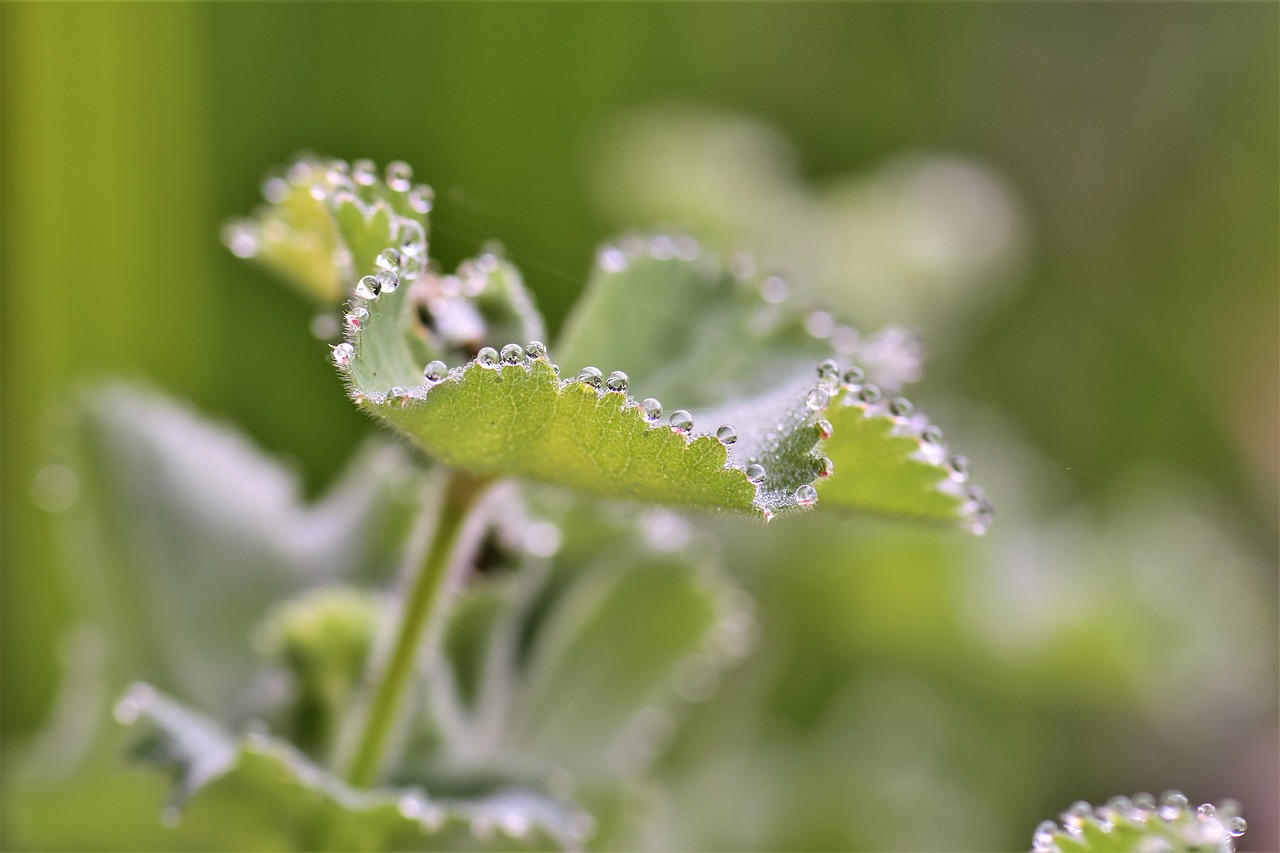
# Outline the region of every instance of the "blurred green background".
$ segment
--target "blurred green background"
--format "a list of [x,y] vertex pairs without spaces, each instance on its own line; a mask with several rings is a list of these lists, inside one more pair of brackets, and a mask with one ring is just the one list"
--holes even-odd
[[[6,757],[40,725],[55,692],[54,642],[70,616],[46,519],[29,497],[47,426],[41,411],[81,378],[120,374],[142,378],[244,428],[268,450],[294,458],[314,491],[324,486],[371,427],[347,402],[308,329],[310,306],[218,245],[221,223],[255,206],[260,175],[302,148],[348,158],[405,159],[437,190],[432,252],[450,266],[493,237],[505,242],[555,329],[581,287],[596,244],[624,225],[592,184],[605,136],[620,114],[673,99],[749,116],[773,127],[793,144],[803,180],[868,173],[903,152],[952,152],[984,164],[1015,196],[1027,237],[1013,286],[992,309],[960,318],[965,332],[927,367],[927,389],[968,414],[950,436],[980,460],[1043,493],[1041,524],[1067,513],[1105,520],[1157,511],[1176,482],[1179,504],[1213,520],[1231,547],[1204,555],[1246,567],[1242,594],[1265,603],[1251,647],[1274,668],[1278,487],[1278,239],[1279,9],[1273,4],[607,4],[181,4],[0,5],[2,222],[0,313],[3,521],[1,725]],[[887,675],[848,702],[850,730],[824,711],[820,682],[838,682],[840,668],[908,666],[876,655],[872,614],[839,612],[870,574],[781,552],[788,580],[753,581],[782,627],[812,623],[814,672],[793,671],[776,711],[798,730],[853,737],[858,719],[872,732],[899,705],[925,714],[930,731],[959,725],[974,739],[953,760],[956,789],[998,767],[979,744],[992,737],[995,751],[1036,750],[1034,736],[1018,737],[1017,676],[975,688],[963,720],[949,719],[946,702],[918,701],[919,683]],[[1275,674],[1263,674],[1253,727],[1158,766],[1106,767],[1115,745],[1104,740],[1072,763],[1072,744],[1090,742],[1094,717],[1055,705],[1064,744],[1043,759],[1043,779],[1003,780],[1007,788],[1044,785],[1046,803],[1121,793],[1103,785],[1174,785],[1173,770],[1203,769],[1203,796],[1236,796],[1253,808],[1248,848],[1276,847]],[[823,825],[824,815],[859,806],[815,797],[808,831],[772,843],[835,847],[859,841]],[[946,597],[942,572],[912,581],[917,594]],[[1019,815],[1008,833],[982,836],[1017,845],[1035,823]],[[763,658],[794,637],[770,636],[766,613]],[[1157,514],[1144,535],[1157,544],[1169,517]],[[990,484],[998,508],[1024,499]],[[920,627],[882,614],[891,633]],[[904,548],[948,548],[927,537]],[[1187,583],[1213,582],[1213,564]],[[1124,720],[1141,730],[1144,711]],[[1145,759],[1165,748],[1154,738]]]

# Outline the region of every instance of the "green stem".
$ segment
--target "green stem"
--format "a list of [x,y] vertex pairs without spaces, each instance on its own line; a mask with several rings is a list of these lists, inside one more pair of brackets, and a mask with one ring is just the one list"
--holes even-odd
[[388,742],[397,722],[403,697],[417,670],[424,644],[424,639],[450,574],[449,569],[460,560],[456,553],[461,534],[472,509],[485,490],[487,482],[456,471],[450,473],[442,494],[437,520],[425,557],[414,576],[400,615],[392,649],[383,669],[377,673],[369,701],[363,708],[358,740],[343,774],[354,787],[368,787],[375,782],[383,763]]

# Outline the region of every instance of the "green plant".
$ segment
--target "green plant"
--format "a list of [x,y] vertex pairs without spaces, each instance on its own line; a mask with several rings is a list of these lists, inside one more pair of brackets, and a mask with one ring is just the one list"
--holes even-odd
[[[268,206],[225,233],[231,251],[275,269],[327,311],[348,297],[332,357],[355,404],[426,452],[423,460],[387,444],[367,448],[328,497],[306,507],[286,474],[248,447],[144,391],[113,385],[85,396],[69,441],[91,506],[83,520],[98,549],[160,598],[138,603],[116,589],[95,604],[155,624],[151,640],[114,657],[129,677],[146,674],[115,706],[119,721],[143,728],[134,754],[173,773],[170,816],[200,825],[235,820],[241,846],[414,847],[630,845],[645,837],[647,762],[675,725],[679,701],[706,698],[722,672],[750,651],[757,633],[751,600],[719,565],[707,535],[667,508],[769,519],[817,507],[899,515],[986,532],[992,506],[928,419],[897,393],[919,374],[918,354],[897,329],[869,339],[788,293],[786,281],[740,256],[721,259],[686,236],[627,237],[602,249],[587,291],[554,348],[514,266],[491,250],[445,275],[426,255],[431,192],[397,162],[380,178],[371,164],[301,158],[263,186]],[[397,594],[385,593],[403,565]]]

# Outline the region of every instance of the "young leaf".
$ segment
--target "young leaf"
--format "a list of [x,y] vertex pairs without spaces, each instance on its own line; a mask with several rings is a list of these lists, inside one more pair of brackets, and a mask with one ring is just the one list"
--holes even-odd
[[301,156],[281,174],[268,175],[261,188],[266,203],[251,218],[228,223],[222,236],[226,245],[237,256],[253,260],[279,274],[317,302],[328,305],[339,302],[356,284],[359,271],[373,271],[378,253],[402,245],[426,245],[427,213],[434,197],[430,187],[412,184],[412,170],[401,161],[387,164],[384,181],[371,161],[363,160],[350,165],[343,161]]
[[1113,798],[1104,806],[1094,807],[1083,801],[1077,802],[1060,815],[1061,826],[1053,821],[1044,821],[1035,829],[1032,853],[1140,853],[1157,850],[1173,853],[1230,853],[1235,850],[1234,839],[1244,834],[1247,825],[1240,813],[1240,804],[1229,800],[1217,805],[1208,803],[1192,808],[1186,796],[1176,791],[1168,791],[1162,797],[1159,804],[1150,794],[1139,794],[1131,799],[1122,796]]

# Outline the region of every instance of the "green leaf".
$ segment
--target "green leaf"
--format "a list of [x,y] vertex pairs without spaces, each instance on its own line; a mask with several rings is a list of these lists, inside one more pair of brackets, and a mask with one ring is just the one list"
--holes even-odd
[[86,615],[102,633],[110,651],[108,689],[117,690],[144,672],[163,688],[223,719],[250,712],[262,701],[262,660],[252,653],[249,639],[273,602],[325,583],[387,578],[401,561],[405,538],[422,499],[421,487],[404,453],[393,447],[367,447],[356,456],[346,474],[317,503],[305,504],[298,476],[225,427],[205,421],[185,407],[129,385],[110,385],[88,391],[76,400],[66,435],[67,460],[80,486],[81,501],[66,514],[72,587],[82,595]]
[[511,787],[473,798],[431,798],[419,788],[391,788],[357,791],[313,763],[289,744],[260,732],[236,737],[145,684],[135,684],[117,706],[116,713],[122,723],[140,724],[144,732],[133,752],[138,760],[167,769],[176,779],[167,816],[172,823],[189,820],[198,825],[219,817],[236,817],[235,838],[252,838],[259,849],[420,849],[425,846],[446,849],[579,848],[593,825],[586,814],[542,794]]
[[[760,281],[722,271],[718,259],[699,249],[694,261],[668,260],[668,244],[685,246],[685,257],[695,257],[694,245],[659,236],[645,243],[605,247],[600,254],[601,265],[568,325],[561,351],[568,363],[630,364],[633,385],[676,400],[712,422],[726,420],[739,428],[741,442],[730,449],[730,459],[761,464],[770,475],[761,488],[770,510],[795,506],[795,490],[816,482],[822,505],[943,520],[961,519],[980,533],[991,523],[991,506],[980,490],[963,491],[958,483],[967,476],[967,461],[960,459],[953,474],[940,432],[902,398],[882,403],[882,393],[916,377],[920,355],[910,339],[892,327],[866,339],[821,312],[807,314],[787,302],[784,283],[774,275]],[[813,374],[819,359],[832,361]]]
[[[888,441],[892,424],[850,431],[857,437],[824,450],[819,443],[830,431],[818,414],[838,389],[837,367],[813,369],[839,354],[890,392],[919,377],[920,347],[897,328],[866,339],[822,311],[802,312],[786,302],[787,283],[778,275],[756,276],[751,259],[739,256],[728,267],[687,235],[632,238],[601,250],[598,269],[560,344],[565,364],[584,367],[574,383],[546,358],[542,322],[514,268],[490,251],[462,265],[455,275],[440,275],[427,261],[426,219],[429,189],[409,189],[407,165],[391,164],[384,184],[364,165],[303,157],[263,188],[270,205],[227,231],[233,252],[268,263],[332,297],[330,284],[309,271],[327,255],[354,297],[344,318],[346,338],[332,353],[360,407],[402,431],[434,458],[481,475],[528,477],[607,497],[675,506],[746,512],[768,518],[816,503],[815,483],[836,468],[874,474],[850,490],[826,490],[836,505],[931,518],[966,518],[977,531],[989,524],[989,504],[980,493],[960,496],[930,486],[952,481],[908,462],[909,442]],[[662,422],[660,397],[669,403],[670,427]],[[618,369],[605,379],[596,364]]]
[[1033,838],[1033,853],[1141,853],[1158,850],[1174,853],[1229,853],[1235,849],[1233,840],[1245,833],[1246,825],[1237,802],[1228,800],[1218,805],[1207,803],[1195,808],[1181,792],[1171,791],[1163,795],[1159,804],[1150,794],[1138,794],[1134,798],[1114,797],[1104,806],[1092,807],[1086,802],[1077,802],[1060,815],[1061,825],[1046,820],[1036,828]]

